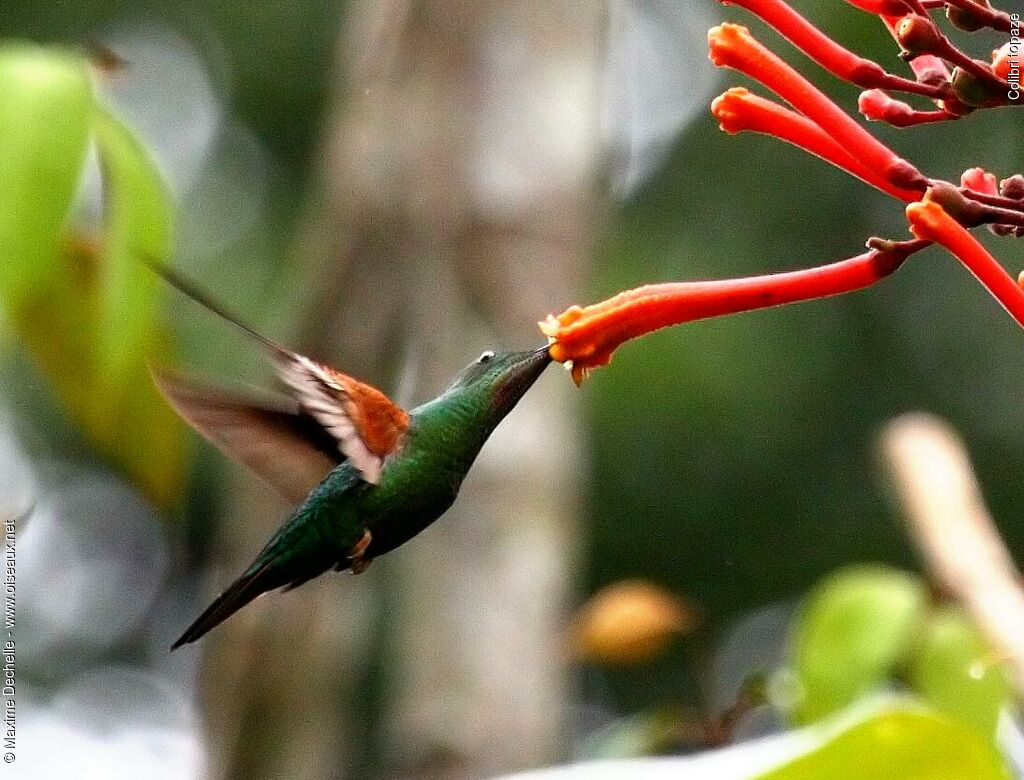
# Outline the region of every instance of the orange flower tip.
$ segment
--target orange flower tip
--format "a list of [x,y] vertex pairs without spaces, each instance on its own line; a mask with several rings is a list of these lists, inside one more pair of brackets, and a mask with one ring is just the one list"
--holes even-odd
[[591,370],[581,362],[570,361],[566,364],[566,368],[569,370],[574,383],[578,387],[580,387],[589,374]]
[[911,227],[911,232],[918,238],[927,240],[936,241],[938,236],[943,230],[945,220],[950,219],[940,205],[932,200],[930,191],[923,200],[910,203],[906,208],[906,215]]
[[571,361],[571,357],[564,345],[556,341],[552,341],[549,348],[549,354],[554,362],[565,363]]
[[730,23],[725,23],[710,29],[708,33],[709,57],[716,66],[723,67],[728,67],[736,60],[736,56],[754,45],[755,41],[747,28],[741,25]]
[[750,96],[749,90],[741,87],[733,87],[714,99],[711,105],[711,113],[719,122],[720,129],[727,133],[734,134],[749,128],[745,121],[747,102]]
[[995,175],[986,171],[978,166],[964,171],[961,177],[961,185],[970,190],[985,194],[997,195],[999,192]]
[[1024,289],[1024,269],[1018,274],[1017,281],[1018,286]]

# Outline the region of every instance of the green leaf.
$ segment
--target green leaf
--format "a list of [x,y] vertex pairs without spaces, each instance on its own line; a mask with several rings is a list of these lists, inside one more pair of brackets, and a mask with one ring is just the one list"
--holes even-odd
[[121,382],[132,369],[132,364],[151,339],[157,292],[157,277],[140,261],[149,259],[162,260],[170,247],[171,200],[152,159],[130,131],[107,111],[97,110],[93,128],[100,157],[104,186],[104,236],[100,277],[100,302],[99,346],[103,370],[112,374],[112,385]]
[[0,297],[15,328],[27,326],[29,298],[59,273],[55,261],[56,253],[83,171],[94,104],[92,81],[86,65],[78,58],[63,52],[24,43],[7,43],[0,46],[0,232]]
[[928,622],[923,638],[910,666],[910,678],[913,685],[933,707],[958,718],[990,739],[994,737],[997,719],[1001,709],[1009,704],[1012,698],[1012,690],[1003,666],[993,662],[991,650],[972,623],[959,607],[948,606],[937,610]]
[[760,776],[760,780],[914,780],[1007,780],[1011,776],[990,740],[983,739],[974,729],[936,714],[907,708],[884,711],[843,731],[819,748],[782,767]]
[[[129,130],[96,103],[90,69],[82,59],[62,51],[26,44],[5,44],[0,49],[0,295],[6,328],[28,349],[71,416],[100,451],[139,483],[158,503],[167,504],[176,496],[185,471],[185,430],[154,389],[147,370],[147,356],[159,359],[169,351],[156,326],[157,280],[139,260],[144,257],[160,259],[168,253],[172,204],[154,163]],[[68,218],[78,189],[90,140],[96,140],[104,175],[104,227],[102,237],[69,238]]]
[[927,598],[926,588],[918,578],[908,573],[881,566],[859,566],[845,569],[825,580],[810,593],[795,626],[791,647],[791,661],[799,692],[792,716],[797,723],[810,723],[841,710],[885,681],[893,667],[907,651],[915,628],[920,625]]
[[101,109],[95,112],[93,128],[103,174],[104,198],[104,232],[96,282],[96,380],[92,390],[99,402],[92,405],[90,420],[92,432],[104,449],[160,503],[168,503],[179,489],[184,473],[186,456],[183,426],[155,389],[148,374],[147,359],[166,362],[169,346],[157,329],[158,280],[143,261],[162,261],[169,252],[173,204],[154,162],[129,129],[110,113]]

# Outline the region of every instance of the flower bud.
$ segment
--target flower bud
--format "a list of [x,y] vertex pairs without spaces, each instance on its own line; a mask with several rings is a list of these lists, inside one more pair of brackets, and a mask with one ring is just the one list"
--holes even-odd
[[975,167],[964,171],[961,177],[961,185],[975,192],[994,195],[998,194],[997,180],[994,174],[990,173],[979,167]]
[[[965,8],[948,5],[946,7],[946,15],[952,25],[961,30],[968,32],[974,32],[987,27],[989,23],[985,15],[977,13],[976,11]],[[987,0],[975,0],[976,3],[988,9],[990,5]]]
[[907,54],[914,56],[922,54],[933,53],[940,44],[940,34],[934,23],[926,17],[914,14],[908,14],[897,23],[894,29],[896,39]]
[[[1005,105],[1007,101],[1007,96],[1004,89],[994,77],[990,80],[983,80],[973,73],[958,66],[952,71],[951,84],[955,97],[968,106],[979,107],[991,107]],[[990,70],[989,64],[978,62],[986,68]]]
[[1024,200],[1024,175],[1016,174],[1005,179],[1000,182],[1000,194],[1005,197],[1017,200]]

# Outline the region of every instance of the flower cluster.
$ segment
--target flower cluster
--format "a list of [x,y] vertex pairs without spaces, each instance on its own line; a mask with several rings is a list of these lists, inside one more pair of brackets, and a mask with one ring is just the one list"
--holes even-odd
[[[782,102],[762,97],[742,87],[732,87],[713,101],[712,112],[726,133],[749,131],[776,137],[816,156],[904,203],[913,240],[902,241],[870,238],[867,252],[849,259],[796,272],[726,280],[656,284],[627,291],[590,307],[575,306],[539,324],[550,339],[552,358],[570,365],[578,385],[590,369],[607,364],[614,350],[625,341],[668,325],[854,291],[887,277],[911,255],[933,244],[942,246],[964,264],[1020,325],[1024,326],[1024,290],[969,231],[984,224],[996,235],[1024,236],[1024,177],[1018,174],[1001,180],[978,167],[965,170],[958,185],[928,176],[872,135],[867,129],[742,26],[726,23],[709,30],[709,57],[716,66],[737,70],[775,94]],[[899,45],[913,77],[898,76],[843,47],[794,10],[785,0],[724,0],[759,17],[828,72],[864,89],[857,104],[864,118],[901,127],[960,119],[980,109],[1024,106],[1019,87],[1021,46],[1019,14],[999,12],[985,0],[846,0],[852,5],[877,17]],[[955,28],[968,33],[986,28],[1011,35],[986,63],[968,56],[943,33],[930,14],[942,10]],[[920,109],[891,95],[899,92],[931,105]]]

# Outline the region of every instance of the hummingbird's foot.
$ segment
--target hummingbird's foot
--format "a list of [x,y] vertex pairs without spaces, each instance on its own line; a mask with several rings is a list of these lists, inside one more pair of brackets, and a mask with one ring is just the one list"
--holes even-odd
[[372,541],[372,534],[368,529],[363,531],[363,535],[360,539],[350,550],[348,556],[350,563],[350,570],[352,574],[359,574],[366,570],[373,559],[365,559],[364,554],[368,548]]

